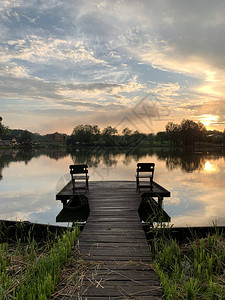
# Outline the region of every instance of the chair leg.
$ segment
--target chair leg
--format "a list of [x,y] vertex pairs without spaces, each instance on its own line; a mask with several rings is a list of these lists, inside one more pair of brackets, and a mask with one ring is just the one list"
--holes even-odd
[[74,194],[75,192],[75,181],[76,180],[72,179],[73,191]]
[[88,178],[86,178],[86,188],[88,191]]
[[150,188],[152,191],[153,187],[153,179],[154,178],[150,177]]

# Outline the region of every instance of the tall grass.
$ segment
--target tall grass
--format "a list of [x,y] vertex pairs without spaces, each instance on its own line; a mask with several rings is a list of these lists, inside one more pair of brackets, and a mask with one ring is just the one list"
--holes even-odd
[[159,238],[155,238],[150,241],[150,250],[152,254],[154,267],[158,275],[165,294],[165,299],[225,299],[225,238],[223,234],[219,234],[217,230],[213,235],[209,235],[205,238],[197,239],[184,244],[180,244],[175,240],[163,236]]
[[36,299],[41,300],[45,300],[49,298],[59,280],[61,270],[64,265],[66,265],[70,258],[72,249],[76,242],[79,235],[79,229],[77,227],[72,230],[65,231],[61,236],[57,236],[54,240],[49,239],[40,245],[32,238],[32,234],[30,230],[27,237],[26,243],[20,239],[18,239],[16,244],[12,244],[4,243],[0,244],[0,300],[9,299],[32,300]]

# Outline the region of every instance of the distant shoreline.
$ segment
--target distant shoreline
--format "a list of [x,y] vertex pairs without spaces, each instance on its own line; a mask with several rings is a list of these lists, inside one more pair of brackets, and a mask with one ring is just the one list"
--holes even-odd
[[63,149],[86,149],[84,148],[91,149],[97,147],[97,146],[109,149],[113,149],[117,148],[122,149],[130,149],[134,147],[137,148],[165,148],[173,150],[171,149],[191,150],[200,149],[204,150],[205,149],[209,149],[211,150],[216,148],[217,149],[224,149],[225,145],[223,144],[210,144],[206,143],[208,144],[192,145],[183,145],[177,146],[165,144],[152,144],[146,145],[148,144],[138,145],[129,145],[131,146],[121,145],[117,146],[117,145],[113,146],[97,144],[93,145],[83,145],[75,146],[59,145],[55,144],[43,145],[23,146],[8,146],[10,145],[4,146],[0,145],[0,149],[12,149],[16,150],[31,149],[29,150],[36,149],[51,149],[53,148],[58,149],[56,148]]

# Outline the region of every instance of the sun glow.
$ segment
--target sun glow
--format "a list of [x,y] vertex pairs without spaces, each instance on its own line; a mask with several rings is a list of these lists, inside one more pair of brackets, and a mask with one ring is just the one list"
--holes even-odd
[[211,164],[208,160],[205,164],[204,169],[205,171],[210,172],[215,172],[216,170],[216,166]]
[[203,115],[199,117],[199,121],[205,125],[207,127],[217,122],[218,118],[219,117],[214,115],[208,114],[204,115]]
[[219,92],[217,88],[216,90],[216,85],[214,84],[210,84],[212,85],[205,85],[197,89],[198,91],[198,92],[209,95],[214,96],[220,96],[222,95],[220,91]]

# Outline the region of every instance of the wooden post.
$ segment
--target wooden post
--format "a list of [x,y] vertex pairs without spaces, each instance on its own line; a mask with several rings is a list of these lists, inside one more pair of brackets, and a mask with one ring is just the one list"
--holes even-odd
[[64,199],[60,201],[63,203],[63,207],[65,207],[67,203],[67,200]]
[[160,208],[162,208],[163,198],[163,197],[158,196],[158,204]]

